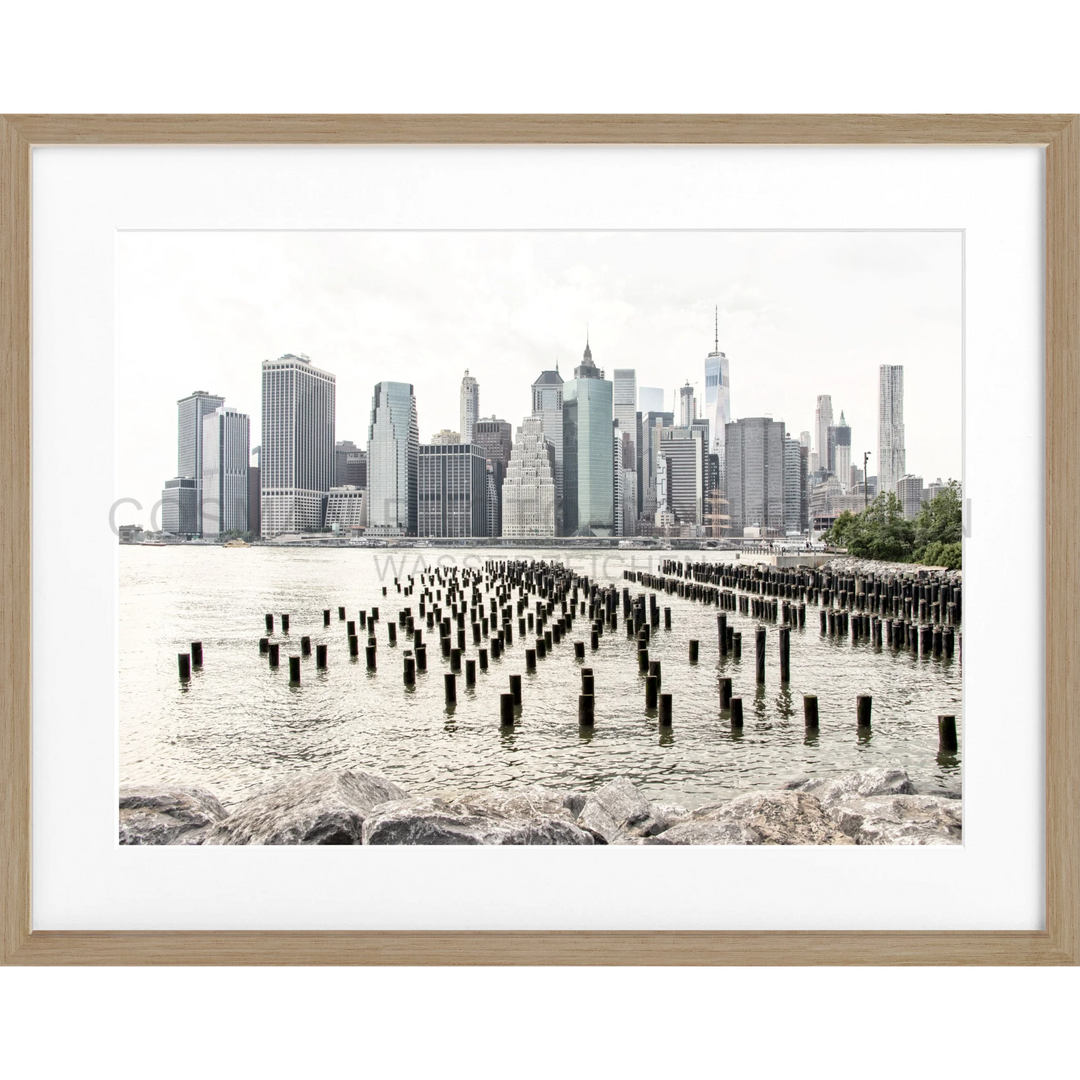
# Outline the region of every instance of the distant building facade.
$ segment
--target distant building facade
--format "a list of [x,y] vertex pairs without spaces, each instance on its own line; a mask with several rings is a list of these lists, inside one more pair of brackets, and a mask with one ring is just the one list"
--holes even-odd
[[482,450],[473,443],[425,444],[419,446],[418,465],[418,536],[461,538],[486,536],[489,525],[487,510],[487,465]]
[[[203,426],[204,418],[225,403],[223,397],[199,390],[178,401],[178,436],[177,477],[187,477],[194,480],[196,490],[201,491],[202,477]],[[197,525],[190,533],[202,535],[202,509],[200,497],[196,513]]]
[[167,533],[180,536],[193,537],[198,534],[200,487],[193,477],[177,477],[166,481],[162,495],[161,515],[162,530]]
[[726,427],[727,494],[731,532],[740,537],[748,529],[760,530],[759,535],[781,535],[786,532],[784,467],[786,434],[784,422],[756,416],[731,422]]
[[574,378],[563,385],[564,527],[567,535],[612,536],[614,531],[614,494],[613,387],[593,361],[590,347],[587,341],[582,363],[575,368]]
[[325,526],[336,532],[358,534],[363,532],[367,526],[367,506],[366,491],[353,485],[342,485],[331,488],[328,493]]
[[906,456],[903,412],[904,370],[902,365],[880,365],[879,374],[878,486],[880,493],[896,493],[899,481],[906,473]]
[[466,443],[473,441],[473,426],[479,418],[479,388],[477,380],[471,376],[466,368],[462,381],[460,392],[460,423],[459,427],[460,441]]
[[897,481],[896,493],[900,502],[904,518],[910,520],[917,516],[922,505],[924,492],[922,477],[906,474]]
[[201,502],[202,506],[202,535],[207,538],[233,532],[243,533],[249,531],[248,494],[248,474],[250,458],[250,421],[246,414],[222,406],[204,417],[203,436]]
[[513,430],[510,423],[493,417],[477,420],[473,430],[473,443],[481,449],[487,461],[489,476],[489,509],[490,522],[489,535],[498,536],[502,534],[501,516],[502,512],[502,488],[513,447]]
[[[708,468],[707,427],[668,427],[659,429],[660,439],[659,456],[663,461],[662,470],[665,490],[663,496],[664,508],[670,511],[678,524],[696,527],[704,524],[704,518]],[[661,500],[658,494],[658,509]]]
[[442,429],[433,435],[431,440],[431,444],[436,445],[459,445],[464,441],[460,433],[446,429]]
[[832,457],[829,446],[829,430],[833,425],[833,412],[831,395],[826,394],[817,396],[815,415],[815,437],[819,468],[832,471]]
[[359,488],[367,488],[367,456],[366,451],[358,447],[351,441],[338,441],[335,445],[335,470],[334,483],[336,487],[349,486]]
[[664,412],[664,392],[662,388],[648,387],[641,386],[638,392],[638,409],[643,415],[651,412],[659,414]]
[[261,536],[268,537],[320,529],[323,525],[326,496],[335,479],[335,447],[336,381],[334,375],[315,367],[305,355],[286,354],[274,360],[262,362],[262,429],[260,467],[261,497]]
[[621,436],[627,436],[631,444],[629,466],[621,446],[616,453],[617,468],[621,468],[624,474],[629,470],[634,474],[630,477],[624,476],[620,479],[622,506],[621,515],[622,519],[620,535],[634,535],[639,510],[638,501],[639,488],[636,474],[637,466],[637,390],[636,369],[615,368],[613,374],[613,416]]
[[555,499],[556,535],[564,535],[564,463],[563,440],[563,400],[564,382],[556,366],[555,370],[544,370],[532,385],[532,416],[541,419],[545,439],[551,443],[553,449],[555,474]]

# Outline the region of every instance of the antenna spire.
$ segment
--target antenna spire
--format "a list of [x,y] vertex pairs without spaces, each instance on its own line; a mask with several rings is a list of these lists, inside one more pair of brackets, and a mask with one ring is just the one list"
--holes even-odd
[[716,305],[715,312],[715,330],[714,347],[714,351],[719,351],[718,346],[718,305]]

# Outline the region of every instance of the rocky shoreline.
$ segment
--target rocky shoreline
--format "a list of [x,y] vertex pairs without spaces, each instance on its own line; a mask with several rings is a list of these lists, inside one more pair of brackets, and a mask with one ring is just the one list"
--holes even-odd
[[319,771],[278,783],[227,810],[213,794],[201,788],[147,785],[122,787],[119,798],[119,842],[123,845],[507,844],[566,845],[626,844],[643,845],[837,845],[841,844],[922,845],[960,844],[962,836],[962,800],[943,792],[919,792],[902,768],[876,768],[822,779],[795,777],[776,791],[754,792],[695,809],[649,801],[628,779],[619,776],[591,792],[573,792],[538,786],[468,794],[412,795],[385,777],[358,771]]

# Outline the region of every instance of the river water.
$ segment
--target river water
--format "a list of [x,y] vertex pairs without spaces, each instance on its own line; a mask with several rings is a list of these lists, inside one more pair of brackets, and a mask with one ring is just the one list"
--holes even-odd
[[[426,565],[480,566],[489,558],[555,559],[599,582],[623,585],[623,569],[655,570],[664,553],[437,549],[306,549],[120,546],[119,744],[121,781],[205,785],[228,805],[297,771],[326,768],[367,770],[386,775],[414,794],[542,784],[584,791],[624,774],[656,801],[697,806],[753,789],[768,789],[799,773],[821,776],[874,766],[902,765],[918,785],[960,792],[960,758],[938,759],[937,715],[962,712],[960,649],[952,660],[922,658],[819,634],[818,608],[807,604],[806,629],[791,631],[791,684],[780,685],[777,625],[768,624],[766,685],[755,687],[754,619],[728,611],[728,622],[744,635],[742,660],[718,657],[715,607],[661,593],[657,603],[672,608],[672,630],[654,630],[649,657],[662,662],[663,691],[673,693],[673,729],[664,735],[644,709],[644,682],[637,669],[636,647],[623,630],[605,632],[595,653],[588,648],[588,618],[578,616],[573,629],[532,674],[525,674],[524,648],[514,621],[514,642],[467,691],[460,676],[456,709],[446,708],[437,630],[424,630],[429,666],[412,691],[403,687],[403,629],[396,647],[388,645],[386,625],[406,603],[418,612],[419,574]],[[379,606],[377,672],[366,671],[362,633],[359,659],[351,659],[339,605],[355,620],[359,610]],[[585,735],[576,721],[581,663],[574,659],[574,640],[586,641],[586,665],[595,669],[595,726]],[[736,736],[719,713],[718,678],[729,674],[744,703],[744,729]],[[499,728],[499,701],[511,673],[523,673],[523,711],[512,732]],[[266,612],[274,612],[282,666],[272,670],[258,648]],[[185,685],[177,677],[177,653],[202,640],[205,662]],[[860,738],[856,724],[856,695],[873,695],[873,734]],[[303,660],[301,683],[290,686],[287,654],[299,654],[302,634],[312,637],[312,656]],[[802,695],[819,695],[820,734],[806,737]],[[416,574],[418,590],[408,599],[398,596],[393,579]],[[329,644],[328,670],[316,671],[314,654],[318,642]],[[674,558],[728,559],[728,552],[684,552]],[[700,663],[688,664],[688,640],[701,641]],[[292,618],[288,636],[279,629],[283,611]],[[323,628],[322,609],[332,608],[331,627]],[[477,655],[469,630],[466,656]]]

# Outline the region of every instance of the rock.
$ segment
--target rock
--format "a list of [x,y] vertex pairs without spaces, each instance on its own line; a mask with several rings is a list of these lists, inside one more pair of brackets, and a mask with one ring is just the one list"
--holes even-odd
[[119,843],[123,845],[182,845],[202,843],[209,828],[227,815],[225,809],[213,794],[198,787],[163,787],[145,785],[121,787],[119,797]]
[[799,790],[815,795],[826,808],[842,800],[857,797],[888,795],[915,794],[915,788],[904,768],[882,768],[878,767],[862,771],[846,773],[823,780],[809,780],[799,786]]
[[294,845],[361,844],[364,820],[374,807],[391,800],[400,800],[408,797],[404,789],[382,777],[362,772],[340,771],[323,771],[302,775],[266,790],[241,803],[229,816],[211,828],[205,840],[207,844],[235,845],[240,844]]
[[853,842],[825,812],[816,796],[800,791],[775,792],[756,792],[741,796],[725,804],[704,807],[693,811],[688,821],[676,825],[652,838],[651,842],[658,844],[733,844],[820,845],[847,844]]
[[502,791],[494,790],[461,796],[451,801],[476,809],[481,812],[515,816],[553,815],[574,818],[583,806],[586,797],[580,794],[568,793],[538,785],[530,785],[526,787]]
[[842,831],[861,845],[922,845],[959,844],[962,839],[962,801],[931,795],[898,795],[883,795],[844,800],[833,807],[830,813]]
[[609,843],[613,842],[622,834],[642,836],[650,829],[656,829],[659,823],[652,821],[650,804],[626,777],[617,777],[591,793],[578,816],[578,824]]
[[379,807],[366,818],[363,829],[363,843],[370,845],[406,844],[413,845],[463,844],[468,845],[586,845],[594,844],[594,838],[589,832],[575,824],[568,809],[560,806],[547,810],[531,809],[526,798],[516,800],[509,795],[499,807],[485,803],[484,798],[468,797],[449,801],[441,798],[423,797],[387,803]]

